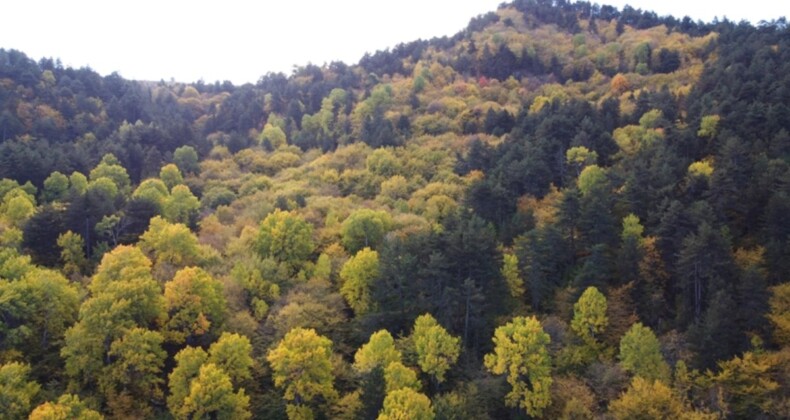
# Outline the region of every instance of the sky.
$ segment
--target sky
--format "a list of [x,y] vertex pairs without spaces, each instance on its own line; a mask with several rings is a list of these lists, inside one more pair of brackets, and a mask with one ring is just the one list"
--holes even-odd
[[[3,22],[0,26],[0,48],[20,50],[35,60],[45,57],[60,58],[64,66],[89,67],[103,75],[116,71],[125,78],[139,80],[193,82],[203,79],[206,83],[229,80],[235,84],[254,83],[267,72],[290,73],[295,65],[322,64],[337,61],[356,63],[365,53],[393,47],[399,43],[445,35],[450,36],[465,28],[471,18],[495,9],[503,0],[391,0],[386,2],[371,0],[225,0],[221,2],[200,0],[187,1],[173,0],[69,0],[19,0],[3,5]],[[622,9],[626,3],[644,10],[653,10],[659,15],[688,16],[708,22],[716,17],[738,21],[745,19],[754,23],[787,15],[786,4],[781,0],[721,1],[663,0],[602,1]]]

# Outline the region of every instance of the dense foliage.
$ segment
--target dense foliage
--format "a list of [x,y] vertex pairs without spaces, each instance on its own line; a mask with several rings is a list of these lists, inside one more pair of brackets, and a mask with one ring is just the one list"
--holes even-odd
[[290,75],[266,74],[256,84],[140,82],[64,66],[52,58],[35,62],[19,51],[0,50],[0,412],[9,418],[441,418],[788,418],[790,413],[790,115],[790,31],[784,19],[755,26],[727,21],[704,23],[625,8],[546,0],[518,0],[475,18],[456,36],[417,41],[367,55],[358,63],[299,67]]

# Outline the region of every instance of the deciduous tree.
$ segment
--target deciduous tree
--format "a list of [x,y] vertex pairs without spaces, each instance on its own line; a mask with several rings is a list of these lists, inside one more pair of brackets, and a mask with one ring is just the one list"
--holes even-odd
[[550,337],[543,329],[539,321],[534,316],[529,318],[523,317],[516,317],[510,322],[496,329],[494,337],[494,352],[486,355],[484,359],[484,364],[489,371],[498,375],[507,373],[507,381],[512,387],[505,400],[507,406],[523,408],[530,416],[541,416],[543,411],[551,403],[550,388],[552,383],[551,370],[551,362],[547,347],[550,342]]
[[[286,334],[276,347],[268,352],[267,358],[272,368],[272,375],[276,387],[284,389],[284,399],[301,413],[300,407],[308,408],[315,403],[317,399],[332,400],[338,397],[333,385],[334,377],[331,360],[332,354],[332,344],[330,340],[317,334],[313,329],[295,328]],[[294,410],[290,408],[289,413]]]
[[650,381],[655,380],[669,381],[669,367],[663,358],[660,352],[660,345],[654,333],[648,328],[637,322],[626,333],[622,338],[620,342],[620,352],[619,357],[624,368],[636,376],[640,376]]
[[435,416],[430,400],[428,397],[410,388],[402,388],[388,393],[385,399],[383,408],[376,420],[432,420]]
[[442,383],[445,379],[445,374],[457,360],[460,354],[460,338],[451,335],[429,314],[425,314],[418,317],[415,321],[412,338],[417,356],[418,363],[422,371],[436,378],[437,382]]

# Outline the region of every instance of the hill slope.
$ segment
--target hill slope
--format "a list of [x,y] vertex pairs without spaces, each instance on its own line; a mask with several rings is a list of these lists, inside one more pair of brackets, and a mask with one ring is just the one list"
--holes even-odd
[[730,22],[698,23],[627,8],[528,0],[516,1],[475,19],[456,36],[404,44],[365,56],[358,64],[299,67],[292,75],[266,74],[255,85],[144,83],[64,67],[49,58],[36,63],[20,52],[0,50],[0,379],[14,403],[12,417],[65,409],[74,416],[87,407],[113,417],[229,415],[234,418],[330,417],[370,418],[404,409],[410,418],[427,411],[441,418],[600,416],[631,417],[652,408],[664,416],[787,417],[788,305],[790,178],[790,34],[784,20],[758,27]]

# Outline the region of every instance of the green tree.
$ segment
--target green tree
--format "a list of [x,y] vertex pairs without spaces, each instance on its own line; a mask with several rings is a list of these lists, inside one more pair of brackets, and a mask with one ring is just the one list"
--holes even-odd
[[199,200],[195,197],[186,185],[176,185],[172,188],[170,198],[164,203],[163,212],[164,218],[173,223],[182,223],[187,225],[191,225],[196,216],[200,206]]
[[86,194],[88,182],[87,178],[84,174],[75,171],[69,176],[70,192],[76,195],[82,195]]
[[591,151],[583,146],[577,146],[568,149],[566,152],[566,163],[574,168],[576,176],[578,177],[586,166],[596,164],[599,155],[594,151]]
[[393,336],[386,330],[379,330],[371,335],[369,341],[357,350],[354,357],[354,369],[359,372],[364,373],[369,372],[378,367],[384,368],[393,362],[401,361],[401,353],[395,348]]
[[244,380],[251,379],[251,369],[253,365],[252,352],[252,346],[249,339],[245,336],[234,333],[224,332],[220,338],[209,347],[209,352],[208,363],[214,364],[228,374],[232,382],[236,384]]
[[174,415],[178,419],[200,419],[204,418],[233,420],[238,419],[247,419],[251,417],[249,409],[249,399],[242,388],[235,393],[229,375],[214,364],[209,363],[200,367],[198,375],[190,384],[189,393],[184,400],[183,404]]
[[408,387],[396,390],[388,393],[384,401],[383,408],[377,419],[380,420],[432,420],[435,416],[430,399],[426,396]]
[[112,154],[106,154],[98,165],[90,172],[89,179],[93,182],[101,178],[107,178],[111,180],[120,192],[128,193],[130,186],[130,179],[126,170]]
[[507,380],[512,388],[506,397],[506,405],[512,407],[521,407],[531,416],[540,417],[544,409],[551,403],[550,388],[552,383],[551,370],[551,361],[547,347],[550,342],[550,337],[543,329],[539,321],[534,316],[529,318],[523,317],[516,317],[510,322],[497,328],[493,339],[495,352],[485,355],[484,364],[489,371],[498,375],[507,373]]
[[157,211],[161,212],[169,199],[170,195],[168,188],[160,179],[150,178],[141,182],[139,186],[135,190],[132,195],[132,198],[144,200],[155,205]]
[[184,181],[182,174],[178,167],[174,164],[167,164],[160,169],[159,177],[163,183],[167,186],[168,190],[172,190],[176,185],[182,185]]
[[65,175],[57,171],[53,171],[50,175],[44,182],[43,198],[47,203],[64,199],[69,188],[69,178]]
[[132,415],[138,417],[150,417],[153,413],[149,402],[163,398],[161,387],[163,381],[160,375],[167,355],[162,346],[164,339],[160,333],[141,328],[131,328],[122,337],[112,342],[107,356],[112,362],[104,368],[104,372],[99,379],[99,387],[107,400],[108,405],[114,414]]
[[80,275],[88,268],[88,262],[85,256],[85,245],[82,236],[71,231],[67,231],[59,236],[57,240],[57,244],[61,249],[61,259],[63,263],[63,272],[67,275]]
[[201,348],[197,347],[187,347],[175,354],[175,361],[176,365],[168,377],[168,387],[170,394],[167,398],[167,404],[170,412],[174,414],[178,412],[181,408],[190,391],[190,383],[198,376],[201,367],[208,360],[208,354]]
[[226,303],[223,291],[222,284],[205,271],[196,267],[189,267],[178,271],[172,281],[168,282],[165,286],[164,296],[168,319],[163,328],[166,340],[179,344],[186,342],[191,345],[200,337],[215,337],[224,322],[226,313]]
[[120,246],[110,252],[105,254],[89,286],[92,295],[80,306],[78,321],[65,333],[65,344],[61,351],[65,364],[66,373],[71,379],[71,388],[94,387],[102,375],[105,367],[113,362],[113,358],[109,355],[111,344],[122,337],[127,331],[136,327],[156,329],[165,318],[164,303],[161,288],[151,275],[151,263],[138,248],[129,246]]
[[30,367],[24,364],[14,362],[0,365],[0,413],[2,413],[3,417],[12,420],[23,419],[30,413],[33,400],[39,392],[40,386],[36,383],[28,380],[27,378],[30,372]]
[[585,291],[574,305],[574,315],[571,323],[571,327],[576,334],[584,340],[587,344],[595,346],[598,340],[598,336],[606,329],[608,322],[607,315],[607,301],[605,296],[594,287],[589,287]]
[[140,238],[140,246],[142,250],[154,254],[158,263],[164,262],[176,267],[183,267],[196,265],[201,262],[201,253],[197,237],[191,232],[187,226],[181,223],[171,223],[157,215],[151,219],[148,230]]
[[255,249],[262,258],[271,258],[280,263],[284,263],[294,270],[302,265],[308,258],[315,248],[312,236],[313,226],[295,213],[276,210],[261,222],[254,244]]
[[279,127],[267,123],[262,131],[259,139],[260,143],[264,144],[268,143],[273,149],[277,149],[287,144],[287,140],[285,132]]
[[338,397],[333,385],[334,377],[332,369],[332,343],[329,339],[319,335],[312,329],[295,328],[286,334],[276,347],[268,352],[267,357],[272,369],[272,375],[276,387],[284,389],[284,398],[291,406],[308,408],[320,397],[326,400],[333,400]]
[[199,171],[198,156],[197,151],[191,146],[185,145],[175,149],[173,153],[173,161],[183,173],[188,174],[196,173]]
[[460,338],[451,335],[429,314],[427,313],[418,317],[415,321],[412,338],[417,356],[418,363],[422,371],[430,375],[434,376],[439,383],[443,382],[445,378],[445,374],[449,369],[457,360],[460,354]]
[[701,118],[700,123],[700,127],[696,135],[703,138],[712,139],[717,135],[718,129],[718,125],[720,121],[720,115],[706,115]]
[[384,238],[384,235],[390,230],[392,223],[391,217],[385,211],[376,211],[369,209],[360,209],[351,214],[342,224],[342,243],[347,250],[351,253],[355,253],[363,248],[368,247],[375,249],[380,245]]
[[412,369],[405,366],[399,361],[393,361],[387,365],[384,371],[385,388],[387,393],[404,388],[410,388],[416,391],[420,390],[421,385],[417,377],[417,373]]
[[102,420],[105,418],[98,412],[91,409],[75,395],[69,394],[63,394],[55,403],[51,402],[47,402],[42,404],[37,407],[30,413],[29,420]]
[[655,380],[668,381],[670,372],[668,364],[664,360],[660,352],[660,343],[651,329],[642,325],[642,323],[637,322],[630,328],[622,338],[620,342],[620,352],[619,356],[623,368],[636,376],[642,377],[650,381]]
[[5,194],[0,205],[0,220],[4,220],[10,225],[16,227],[21,228],[25,223],[36,211],[36,202],[34,197],[26,192],[21,188],[16,188]]
[[[80,299],[80,295],[76,286],[68,282],[60,273],[51,270],[35,269],[27,272],[20,280],[10,281],[0,280],[0,344],[0,350],[8,350],[15,348],[23,351],[30,360],[49,360],[62,344],[65,331],[76,321]],[[56,372],[38,372],[43,374],[52,375]],[[43,362],[41,368],[46,368],[48,364]]]
[[363,315],[368,312],[374,309],[371,294],[373,283],[379,276],[379,254],[367,247],[361,250],[344,264],[340,273],[340,277],[342,281],[342,285],[340,289],[341,293],[357,316]]

